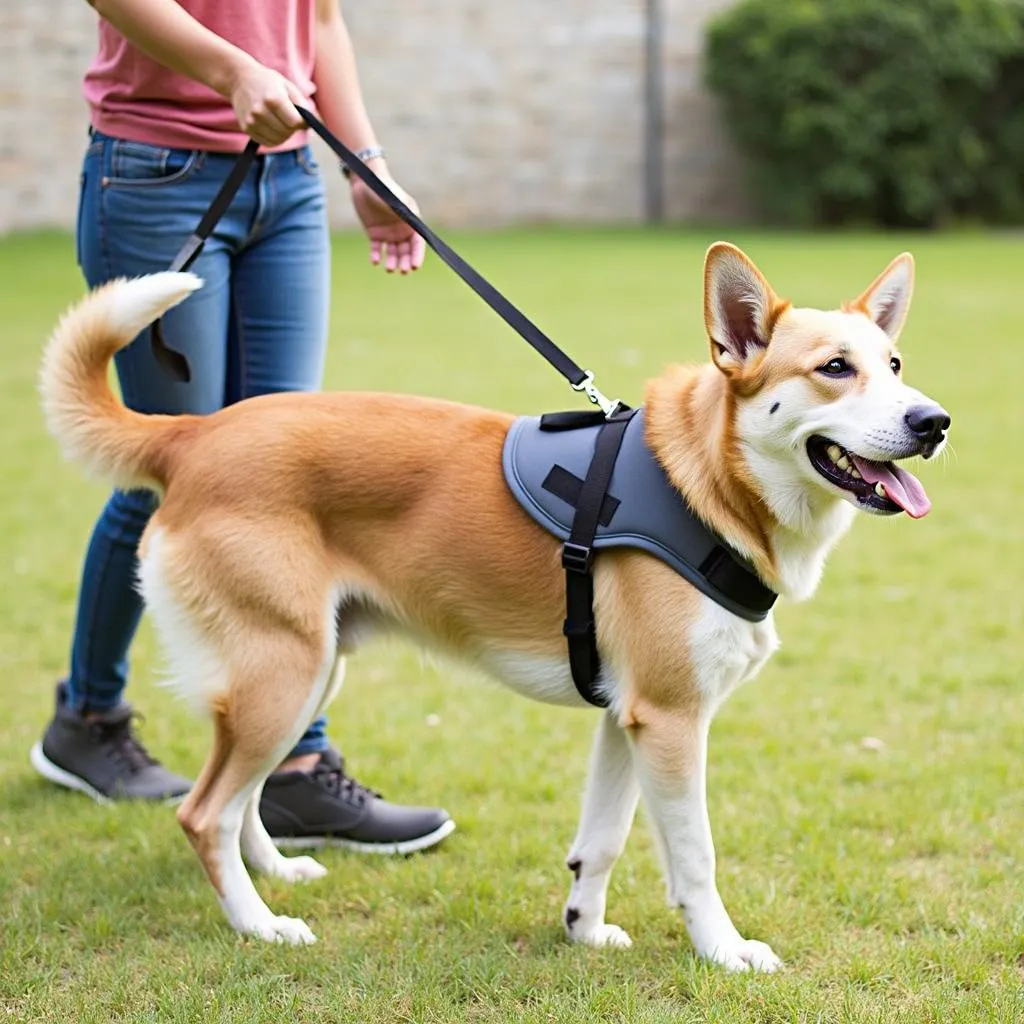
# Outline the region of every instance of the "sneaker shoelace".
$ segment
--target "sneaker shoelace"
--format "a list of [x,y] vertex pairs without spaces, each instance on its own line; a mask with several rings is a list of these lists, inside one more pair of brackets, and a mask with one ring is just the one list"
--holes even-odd
[[330,793],[342,800],[354,806],[361,807],[370,799],[381,798],[381,794],[365,786],[344,773],[344,763],[338,766],[334,766],[321,762],[313,770],[313,778]]
[[94,721],[91,725],[98,742],[103,745],[110,757],[115,759],[124,765],[134,774],[158,763],[146,750],[135,734],[134,723],[143,721],[143,715],[133,712],[123,719],[115,722]]

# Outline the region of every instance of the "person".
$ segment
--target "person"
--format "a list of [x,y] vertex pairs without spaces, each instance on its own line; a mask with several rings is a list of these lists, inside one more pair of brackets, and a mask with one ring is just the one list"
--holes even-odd
[[[165,270],[196,226],[250,136],[261,144],[260,155],[193,268],[205,286],[162,320],[166,344],[187,357],[192,377],[186,384],[173,379],[153,360],[148,329],[115,358],[125,403],[142,413],[207,414],[235,401],[270,392],[319,388],[327,336],[330,254],[324,188],[296,103],[315,110],[323,121],[414,209],[414,201],[394,182],[364,106],[351,39],[336,0],[89,0],[99,15],[99,49],[83,80],[92,123],[84,161],[76,235],[78,261],[90,288],[115,277]],[[45,778],[103,801],[125,799],[176,800],[192,783],[164,768],[144,747],[135,730],[132,708],[124,701],[129,649],[143,610],[134,585],[137,545],[157,501],[150,492],[115,490],[98,518],[84,561],[67,678],[58,684],[54,717],[31,753],[32,764]],[[320,717],[312,725],[264,787],[259,810],[277,844],[313,846],[328,842],[360,850],[407,852],[435,845],[455,827],[444,810],[394,805],[348,775]],[[350,180],[351,199],[367,237],[371,262],[405,275],[422,265],[425,243],[357,180]]]

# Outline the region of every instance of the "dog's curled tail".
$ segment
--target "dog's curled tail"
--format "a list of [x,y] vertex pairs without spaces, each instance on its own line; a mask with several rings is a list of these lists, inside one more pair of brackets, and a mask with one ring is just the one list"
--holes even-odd
[[46,424],[59,442],[66,457],[82,464],[89,472],[124,486],[162,487],[166,481],[172,436],[186,428],[193,417],[139,414],[126,408],[109,387],[107,370],[114,355],[132,341],[141,330],[201,286],[201,279],[190,273],[164,272],[132,279],[116,279],[91,292],[64,314],[45,349],[39,381]]

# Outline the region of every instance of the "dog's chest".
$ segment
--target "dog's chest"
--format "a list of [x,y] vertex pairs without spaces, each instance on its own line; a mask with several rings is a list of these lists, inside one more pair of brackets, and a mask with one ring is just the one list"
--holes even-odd
[[709,713],[713,714],[736,687],[754,677],[780,644],[771,613],[763,622],[749,622],[731,614],[706,596],[702,601],[701,612],[690,634],[691,651],[696,681]]
[[571,671],[567,657],[552,658],[513,652],[492,651],[480,659],[482,667],[512,690],[530,699],[544,703],[574,707],[589,707],[573,683]]

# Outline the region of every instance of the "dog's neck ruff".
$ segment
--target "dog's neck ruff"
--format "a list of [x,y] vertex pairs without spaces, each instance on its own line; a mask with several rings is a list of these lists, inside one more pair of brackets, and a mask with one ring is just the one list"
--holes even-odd
[[[644,441],[644,410],[629,413],[609,482],[599,506],[595,535],[588,545],[595,551],[617,547],[638,547],[665,563],[718,604],[747,621],[762,622],[778,597],[757,575],[752,565],[698,518],[663,470]],[[607,423],[600,414],[572,413],[518,418],[509,429],[503,449],[503,471],[507,485],[518,502],[536,522],[565,543],[562,560],[569,574],[569,619],[573,613],[571,559],[576,557],[571,539],[579,498],[595,457],[598,436]],[[573,657],[573,635],[568,618],[566,624],[574,680],[582,696],[594,705],[607,706],[593,686],[599,669],[596,655],[581,673]],[[589,555],[583,568],[589,580]]]

